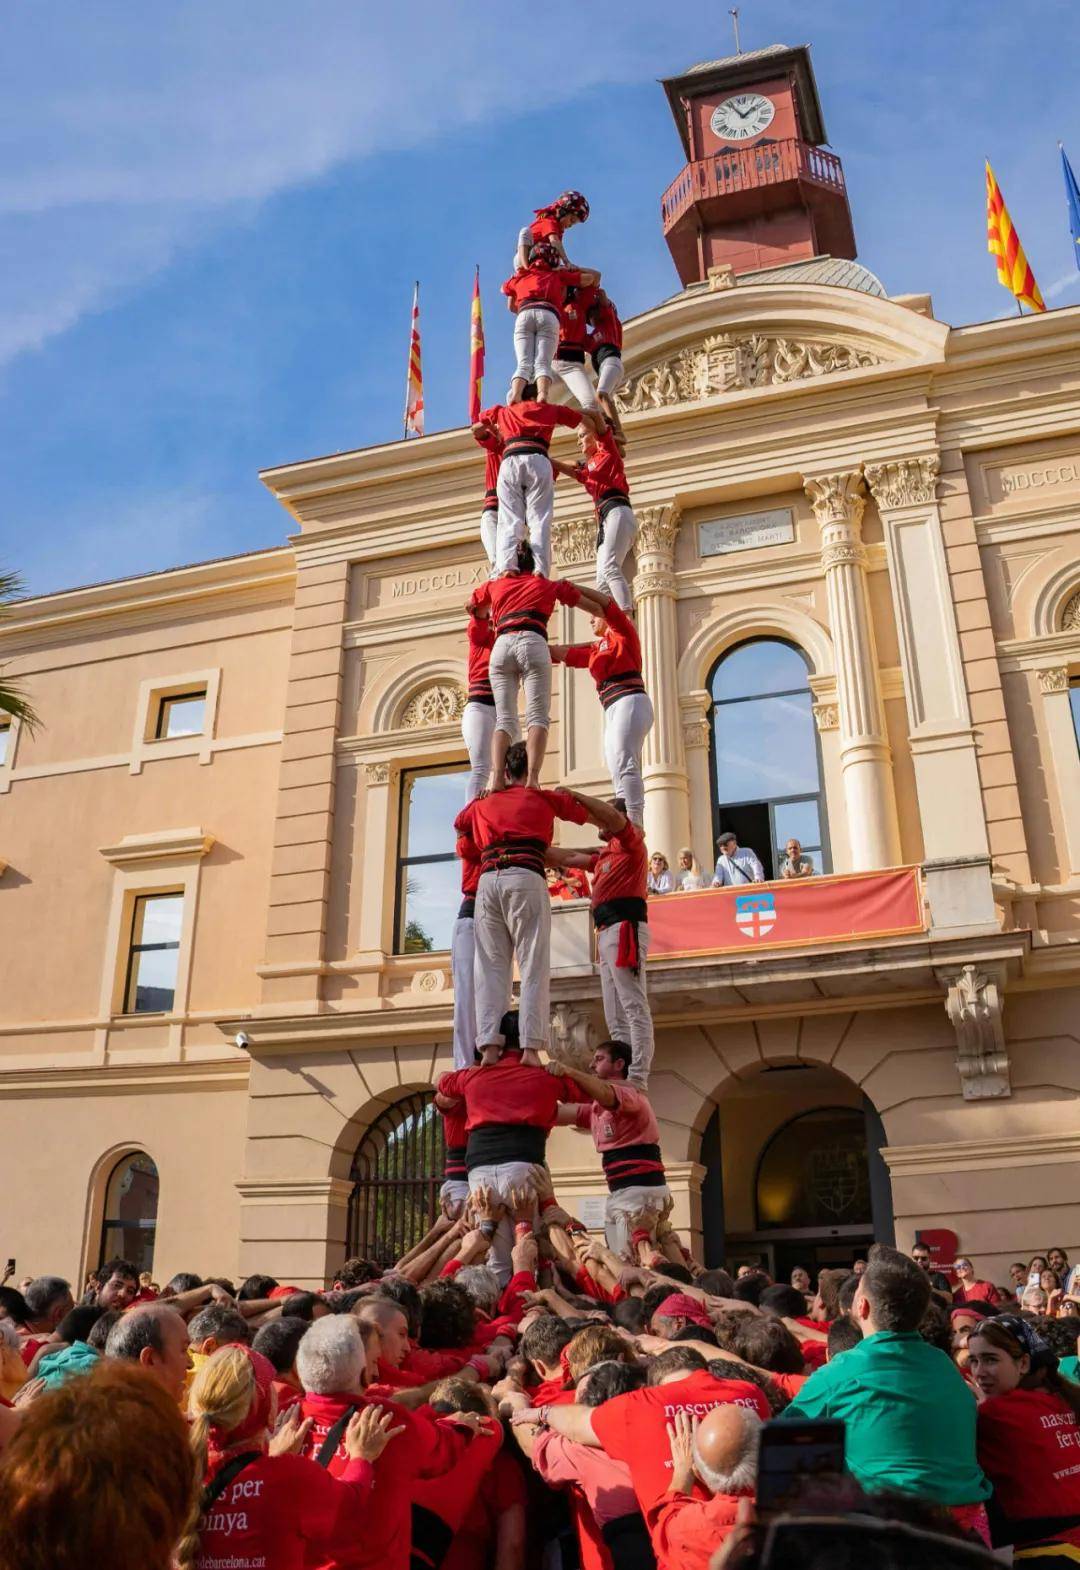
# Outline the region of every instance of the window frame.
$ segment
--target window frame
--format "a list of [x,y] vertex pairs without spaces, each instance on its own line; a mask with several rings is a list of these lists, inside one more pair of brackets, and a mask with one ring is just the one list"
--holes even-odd
[[[830,876],[833,869],[825,784],[825,772],[820,733],[814,719],[813,708],[817,700],[809,682],[812,672],[810,660],[805,651],[790,639],[764,633],[732,643],[714,659],[708,670],[705,687],[709,700],[706,716],[709,732],[710,801],[712,822],[712,849],[715,862],[718,837],[724,824],[722,809],[766,806],[769,818],[770,854],[779,859],[780,848],[776,843],[775,809],[810,801],[817,803],[821,838],[820,846],[809,848],[817,851],[821,861],[819,876]],[[749,798],[720,802],[716,744],[715,714],[718,708],[793,696],[808,698],[818,776],[817,793],[802,792],[762,799]],[[804,663],[808,677],[806,686],[719,700],[714,698],[712,688],[716,673],[722,662],[739,650],[758,643],[780,644],[794,651]]]
[[[109,1231],[126,1225],[141,1231],[151,1233],[151,1260],[156,1250],[156,1237],[161,1185],[160,1172],[156,1163],[142,1147],[127,1150],[116,1158],[105,1171],[104,1180],[101,1192],[101,1214],[98,1227],[98,1268],[120,1251],[107,1245],[106,1240]],[[153,1220],[148,1222],[143,1220],[125,1223],[119,1218],[111,1218],[109,1208],[109,1194],[114,1179],[123,1167],[138,1157],[144,1158],[153,1168],[157,1186],[157,1197]]]
[[[398,798],[397,829],[394,864],[394,893],[393,924],[391,936],[391,954],[394,959],[411,959],[419,956],[421,951],[409,951],[404,948],[402,924],[406,911],[404,868],[414,865],[427,865],[457,861],[456,851],[452,848],[449,853],[410,857],[402,853],[403,840],[407,831],[406,790],[410,781],[423,775],[468,774],[469,765],[467,760],[461,764],[441,763],[401,769],[398,782]],[[449,953],[449,947],[422,951],[429,956]]]
[[[172,742],[180,740],[193,740],[205,735],[207,726],[209,695],[208,685],[204,684],[185,690],[163,692],[155,696],[156,712],[156,720],[150,742]],[[201,699],[203,703],[203,711],[202,724],[198,730],[183,732],[173,736],[168,735],[164,727],[172,704],[190,699]]]
[[[786,1231],[821,1232],[832,1229],[830,1223],[811,1226],[804,1225],[800,1228],[785,1228],[783,1224],[762,1222],[759,1194],[762,1167],[770,1151],[779,1139],[800,1121],[824,1113],[849,1115],[862,1119],[865,1137],[865,1111],[841,1103],[826,1103],[806,1107],[783,1120],[764,1141],[755,1163],[752,1194],[755,1235],[776,1235]],[[866,1144],[867,1180],[867,1203],[870,1209],[870,1220],[866,1222],[844,1222],[836,1225],[865,1232],[873,1229],[873,1202],[870,1181],[870,1150],[868,1138]]]
[[[138,892],[132,897],[121,1011],[123,1017],[167,1016],[174,1013],[180,978],[180,952],[183,944],[185,891],[182,887]],[[135,957],[146,952],[169,952],[176,952],[176,976],[172,990],[172,1003],[169,1009],[139,1009],[129,1006]],[[164,898],[180,900],[180,936],[175,942],[135,944],[135,934],[141,905],[150,900]]]

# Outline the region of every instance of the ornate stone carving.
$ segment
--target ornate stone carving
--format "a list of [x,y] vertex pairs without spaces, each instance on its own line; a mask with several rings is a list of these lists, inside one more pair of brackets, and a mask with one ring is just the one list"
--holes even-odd
[[553,523],[551,536],[553,557],[556,564],[563,567],[591,560],[595,556],[596,546],[597,524],[595,515],[568,520],[560,520]]
[[813,713],[816,725],[819,732],[835,730],[839,728],[839,708],[836,702],[821,702],[813,704]]
[[365,779],[368,786],[386,785],[390,782],[391,766],[385,762],[377,762],[364,764]]
[[[806,340],[766,335],[728,332],[712,335],[652,365],[629,379],[615,401],[624,413],[704,399],[728,391],[787,384],[803,379],[882,364],[880,355],[852,345],[823,340]],[[729,287],[722,278],[710,278],[710,289]]]
[[865,562],[865,551],[861,544],[845,541],[838,543],[826,545],[821,552],[821,563],[823,570],[847,564],[859,564]]
[[956,1034],[958,1050],[957,1065],[961,1080],[962,1094],[965,1099],[992,1099],[1011,1095],[1009,1060],[1002,1023],[1003,1001],[997,980],[972,965],[967,965],[949,982],[945,1008]]
[[401,728],[425,728],[435,725],[449,724],[460,720],[467,700],[465,689],[456,683],[435,683],[416,693],[406,706],[399,722]]
[[443,992],[448,984],[446,971],[441,970],[418,971],[413,977],[410,984],[411,993],[423,996],[428,996]]
[[595,1030],[587,1016],[573,1004],[557,1003],[551,1009],[551,1036],[550,1055],[569,1066],[581,1069],[589,1068],[597,1039]]
[[865,470],[866,479],[880,508],[887,509],[934,503],[941,458],[936,453],[913,458],[906,458],[878,465],[868,465]]
[[1061,631],[1067,631],[1080,630],[1080,591],[1076,591],[1065,604],[1061,619]]
[[708,268],[707,274],[710,293],[723,289],[729,289],[735,287],[736,281],[733,267],[729,264],[722,264]]
[[677,592],[677,583],[673,572],[662,570],[658,571],[638,571],[633,580],[632,587],[635,601],[639,602],[649,596],[665,595],[673,599]]
[[695,748],[708,746],[710,729],[708,721],[703,717],[702,718],[684,721],[683,728],[684,747],[689,751]]
[[823,526],[841,523],[851,525],[857,533],[865,504],[865,497],[861,487],[861,470],[846,471],[804,477],[804,488],[819,524]]
[[1069,672],[1066,666],[1041,669],[1037,672],[1040,689],[1044,694],[1053,694],[1069,691]]
[[658,555],[672,560],[680,523],[680,515],[678,507],[674,503],[660,506],[640,507],[636,509],[638,532],[635,543],[635,552],[639,562],[647,555]]

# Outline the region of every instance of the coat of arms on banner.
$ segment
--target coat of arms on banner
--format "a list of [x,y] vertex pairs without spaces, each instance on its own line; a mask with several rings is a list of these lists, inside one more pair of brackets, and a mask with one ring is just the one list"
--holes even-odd
[[775,897],[769,892],[756,892],[737,895],[735,902],[735,920],[741,931],[747,936],[755,940],[763,938],[771,931],[776,921]]

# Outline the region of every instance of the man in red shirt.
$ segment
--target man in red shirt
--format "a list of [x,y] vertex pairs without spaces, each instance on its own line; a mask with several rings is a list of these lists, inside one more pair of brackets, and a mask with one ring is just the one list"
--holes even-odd
[[622,358],[622,325],[615,307],[604,290],[597,290],[595,300],[589,312],[590,330],[589,345],[593,366],[598,378],[598,393],[600,405],[617,430],[621,430],[614,398],[626,378]]
[[583,412],[530,396],[507,405],[495,405],[483,411],[471,430],[478,441],[493,433],[502,438],[503,450],[497,479],[498,533],[495,567],[498,572],[514,571],[517,542],[529,536],[541,575],[550,576],[551,559],[550,536],[554,495],[554,479],[548,451],[552,435],[558,426],[575,428],[584,423],[599,431],[603,428],[601,416],[591,411]]
[[631,1218],[642,1213],[654,1221],[671,1211],[673,1199],[666,1183],[655,1114],[644,1092],[627,1082],[633,1051],[626,1042],[613,1040],[602,1043],[593,1054],[592,1074],[552,1062],[548,1071],[568,1078],[593,1099],[586,1103],[560,1108],[557,1121],[591,1133],[601,1158],[609,1191],[605,1209],[605,1239],[612,1252],[633,1261]]
[[[658,1559],[680,1570],[709,1570],[715,1551],[735,1526],[740,1499],[752,1495],[756,1484],[758,1443],[761,1420],[757,1412],[731,1404],[714,1408],[701,1420],[696,1432],[687,1412],[676,1413],[669,1436],[672,1461],[671,1487],[657,1510],[652,1534]],[[703,1500],[690,1493],[697,1479],[712,1496]]]
[[586,347],[589,329],[587,313],[595,298],[595,287],[583,287],[569,290],[562,310],[560,334],[553,369],[582,409],[596,410],[598,406],[596,391],[592,380],[585,367]]
[[502,459],[503,443],[502,437],[496,431],[488,430],[478,435],[474,429],[474,438],[486,451],[484,504],[481,515],[480,530],[481,540],[490,568],[495,564],[498,513],[497,482]]
[[475,945],[476,1036],[479,1049],[502,1047],[504,1040],[499,1023],[511,1004],[513,965],[516,956],[520,977],[520,1039],[526,1054],[547,1046],[549,1031],[550,942],[551,911],[543,860],[552,840],[556,819],[601,824],[611,812],[604,803],[568,791],[528,789],[524,783],[530,761],[525,746],[517,742],[506,752],[504,788],[468,803],[455,821],[455,833],[471,838],[482,859],[474,919]]
[[612,597],[603,612],[591,620],[598,641],[571,645],[551,645],[551,659],[574,668],[588,668],[596,684],[604,716],[604,752],[615,796],[625,801],[627,816],[640,826],[644,820],[644,791],[641,760],[644,741],[653,724],[653,705],[644,685],[640,642],[636,627],[629,616]]
[[502,291],[508,298],[508,307],[515,315],[514,342],[516,363],[509,400],[512,405],[521,399],[526,384],[536,380],[540,400],[546,400],[550,390],[553,360],[558,341],[563,310],[568,289],[595,286],[601,275],[594,270],[573,268],[562,264],[558,250],[546,240],[533,244],[530,262],[502,284]]
[[637,534],[637,522],[631,505],[625,468],[615,431],[610,427],[600,434],[585,427],[578,433],[583,459],[574,466],[551,460],[554,471],[576,480],[589,492],[598,518],[596,587],[610,594],[624,612],[632,612],[632,595],[622,566]]
[[646,993],[646,963],[649,940],[647,920],[647,888],[648,860],[643,830],[627,817],[624,800],[617,798],[612,804],[597,802],[594,820],[599,821],[604,848],[597,852],[566,852],[569,864],[585,867],[592,875],[592,913],[597,935],[597,948],[605,1020],[612,1040],[629,1042],[634,1055],[627,1079],[642,1090],[646,1087],[654,1051],[654,1030]]

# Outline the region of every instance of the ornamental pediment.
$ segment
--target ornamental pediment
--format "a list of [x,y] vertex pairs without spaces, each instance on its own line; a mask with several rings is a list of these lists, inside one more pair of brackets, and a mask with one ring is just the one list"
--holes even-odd
[[631,376],[615,399],[621,412],[628,413],[698,401],[728,392],[787,385],[807,379],[872,367],[886,362],[886,357],[872,349],[849,342],[819,337],[732,331],[711,334],[657,360]]

